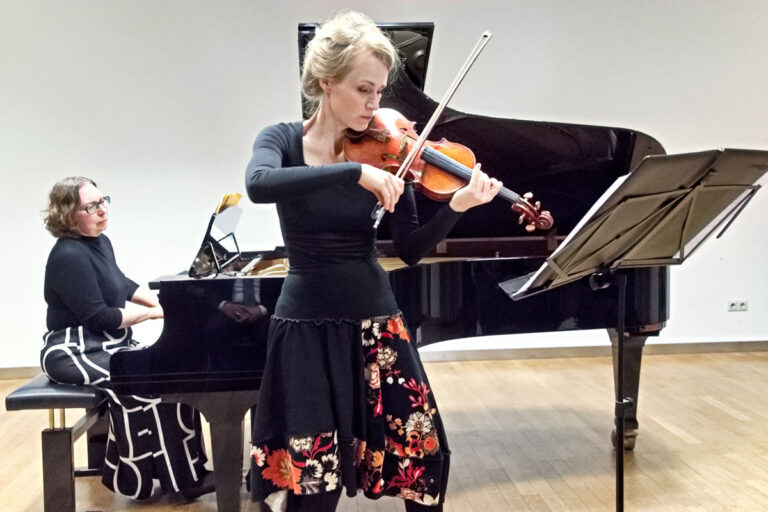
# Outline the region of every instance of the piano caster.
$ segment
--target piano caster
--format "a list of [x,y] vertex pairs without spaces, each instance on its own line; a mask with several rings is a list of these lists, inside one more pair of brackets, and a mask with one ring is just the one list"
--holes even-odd
[[[624,449],[629,451],[634,450],[638,433],[637,429],[627,429],[624,433]],[[611,438],[612,446],[616,449],[616,432],[614,429],[611,434]]]

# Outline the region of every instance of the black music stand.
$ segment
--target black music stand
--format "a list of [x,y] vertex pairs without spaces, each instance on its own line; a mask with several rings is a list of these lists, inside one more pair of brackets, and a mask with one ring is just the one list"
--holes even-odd
[[618,291],[616,402],[615,406],[616,440],[616,510],[623,511],[623,463],[624,419],[634,406],[632,399],[623,395],[623,349],[625,334],[625,296],[626,276],[618,269],[681,264],[719,227],[723,226],[720,236],[747,204],[761,186],[760,182],[768,170],[768,151],[733,149],[721,149],[687,154],[650,156],[644,158],[632,172],[616,181],[537,271],[522,277],[499,283],[500,287],[515,301],[588,276],[593,290],[615,285]]

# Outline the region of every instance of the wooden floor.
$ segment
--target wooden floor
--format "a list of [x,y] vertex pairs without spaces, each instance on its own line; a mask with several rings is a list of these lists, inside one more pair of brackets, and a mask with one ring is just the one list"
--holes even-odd
[[[426,364],[447,429],[453,453],[446,510],[457,512],[534,511],[615,511],[614,453],[610,443],[613,409],[611,360],[603,357],[470,362],[443,362]],[[627,453],[625,461],[625,509],[629,511],[768,511],[768,352],[644,356],[639,401],[640,433],[635,451]],[[33,512],[42,511],[40,432],[47,424],[47,412],[9,412],[0,411],[0,454],[0,511]],[[216,511],[214,494],[187,505],[179,498],[163,496],[136,504],[113,495],[102,487],[97,477],[77,479],[78,510],[129,511]],[[338,511],[402,512],[402,504],[396,499],[373,501],[343,498]],[[22,384],[22,380],[0,381],[0,397]],[[256,511],[243,492],[243,511]]]

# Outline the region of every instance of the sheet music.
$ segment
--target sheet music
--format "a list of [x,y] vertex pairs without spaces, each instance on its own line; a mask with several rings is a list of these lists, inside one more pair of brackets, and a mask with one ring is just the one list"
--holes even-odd
[[222,244],[228,252],[236,252],[237,250],[231,238],[224,238],[234,233],[242,215],[242,209],[238,206],[230,206],[217,215],[215,220],[211,228],[211,236]]
[[512,295],[513,298],[518,297],[525,294],[530,288],[550,266],[550,260],[559,254],[562,248],[566,246],[575,236],[577,236],[591,218],[608,200],[621,185],[622,185],[629,175],[629,174],[618,177],[606,190],[582,218],[563,241],[547,259],[541,267],[536,271],[530,274],[530,278],[521,286],[519,290]]
[[566,283],[609,265],[613,268],[626,267],[641,267],[680,264],[723,223],[738,214],[761,186],[768,170],[768,151],[733,149],[719,149],[686,154],[647,156],[631,173],[617,179],[602,195],[542,266],[517,288],[522,279],[516,278],[498,284],[508,295],[516,299]]

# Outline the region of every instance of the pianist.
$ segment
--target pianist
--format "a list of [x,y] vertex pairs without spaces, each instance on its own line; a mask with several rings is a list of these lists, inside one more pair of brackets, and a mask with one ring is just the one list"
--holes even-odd
[[449,452],[435,400],[417,352],[397,306],[387,276],[376,260],[374,245],[376,235],[370,214],[378,201],[392,216],[392,236],[401,258],[412,265],[447,234],[466,209],[488,202],[498,193],[501,183],[476,168],[469,184],[424,225],[419,226],[412,186],[373,166],[346,161],[342,148],[346,130],[365,131],[399,59],[391,42],[368,17],[349,10],[321,26],[307,48],[302,73],[302,92],[314,107],[310,120],[268,126],[258,135],[246,173],[246,188],[252,202],[276,204],[290,265],[270,326],[265,370],[252,432],[251,488],[254,499],[264,501],[272,510],[335,511],[343,487],[351,497],[359,490],[372,499],[387,495],[404,498],[406,510],[441,511],[447,478]]
[[102,232],[107,228],[109,197],[102,194],[91,179],[71,176],[57,182],[51,190],[44,225],[57,240],[48,257],[44,282],[44,294],[47,305],[47,330],[41,355],[41,368],[52,380],[63,383],[95,386],[106,390],[110,398],[109,405],[110,434],[108,438],[102,481],[110,490],[134,499],[148,498],[153,492],[153,479],[158,479],[163,492],[180,492],[188,499],[213,490],[204,464],[206,460],[202,446],[199,413],[187,405],[160,402],[157,398],[117,395],[110,390],[109,360],[112,353],[133,345],[130,326],[146,320],[162,318],[163,312],[155,295],[126,277],[117,266],[111,242]]

